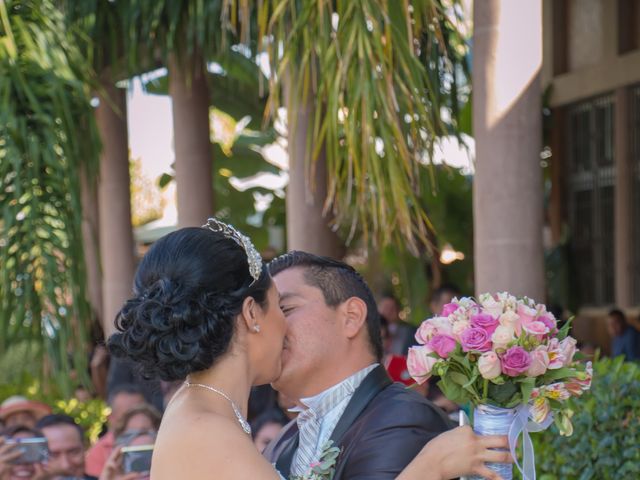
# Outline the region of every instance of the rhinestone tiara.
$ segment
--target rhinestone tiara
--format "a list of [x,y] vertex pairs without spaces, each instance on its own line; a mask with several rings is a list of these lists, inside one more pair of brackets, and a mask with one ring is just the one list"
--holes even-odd
[[215,218],[209,218],[202,228],[206,228],[214,232],[222,233],[224,236],[233,240],[245,250],[249,267],[249,272],[253,279],[251,285],[259,279],[262,272],[262,258],[249,238],[241,233],[232,226],[220,221]]

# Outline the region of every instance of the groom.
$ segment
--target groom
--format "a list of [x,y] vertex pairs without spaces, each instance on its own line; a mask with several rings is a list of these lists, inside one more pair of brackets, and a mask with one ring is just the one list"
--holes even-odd
[[310,465],[318,460],[325,444],[330,440],[341,449],[336,465],[335,480],[358,479],[391,479],[396,477],[429,440],[450,427],[449,421],[441,411],[425,399],[401,385],[392,383],[381,364],[382,350],[379,318],[372,293],[360,275],[345,263],[297,251],[276,258],[268,266],[281,297],[280,304],[288,324],[282,359],[282,375],[272,386],[286,396],[298,400],[299,417],[287,425],[265,451],[264,455],[285,476],[307,474]]

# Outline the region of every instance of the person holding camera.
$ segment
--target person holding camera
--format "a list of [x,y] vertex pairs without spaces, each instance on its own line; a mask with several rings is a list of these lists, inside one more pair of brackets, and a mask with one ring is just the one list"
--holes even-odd
[[[47,457],[47,445],[41,433],[34,429],[24,426],[17,425],[6,430],[0,436],[0,480],[19,480],[23,479],[40,480],[50,480],[50,476],[45,470],[43,465]],[[33,442],[24,442],[29,439],[38,440]]]
[[118,437],[116,446],[109,457],[99,480],[150,480],[150,475],[151,457],[156,436],[156,430],[127,430]]

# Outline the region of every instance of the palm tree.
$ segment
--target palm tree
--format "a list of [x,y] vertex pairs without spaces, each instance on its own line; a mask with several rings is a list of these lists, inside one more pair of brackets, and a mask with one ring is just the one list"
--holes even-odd
[[97,125],[104,147],[101,153],[98,183],[93,183],[83,178],[85,211],[94,213],[95,217],[85,216],[83,232],[88,274],[88,282],[93,311],[102,324],[104,337],[108,338],[115,330],[114,319],[125,300],[130,296],[135,265],[133,236],[131,220],[129,156],[125,90],[116,86],[116,82],[126,77],[126,69],[123,61],[124,43],[124,23],[121,6],[105,0],[62,1],[68,27],[77,29],[90,40],[85,45],[84,54],[97,74],[96,94],[99,100],[95,113]]
[[21,345],[29,345],[27,369],[45,371],[45,380],[60,386],[69,394],[72,382],[69,373],[74,367],[81,380],[85,376],[87,351],[86,338],[87,323],[91,315],[86,293],[81,226],[80,171],[84,167],[91,179],[95,176],[98,164],[99,141],[90,100],[91,76],[77,44],[82,40],[71,32],[65,32],[64,18],[49,0],[8,0],[0,2],[0,152],[0,208],[2,212],[0,223],[0,354],[8,354],[9,349]]
[[[383,2],[375,0],[325,1],[270,0],[264,2],[259,17],[264,49],[268,52],[272,71],[268,113],[273,115],[281,104],[289,106],[295,104],[308,113],[290,125],[290,139],[306,138],[306,178],[311,186],[322,192],[325,182],[327,194],[324,204],[327,221],[341,228],[349,240],[358,232],[382,244],[406,245],[416,254],[420,244],[427,245],[429,221],[419,201],[421,178],[425,173],[423,163],[428,163],[437,137],[449,132],[441,114],[443,107],[449,107],[455,121],[457,110],[457,71],[464,58],[464,43],[455,25],[461,14],[457,0],[419,0],[400,2]],[[303,209],[294,222],[306,224]],[[319,175],[322,166],[326,161],[326,175]],[[291,182],[305,182],[303,178],[292,178]],[[447,78],[448,88],[443,90],[443,79]]]
[[[121,92],[114,89],[115,80],[168,64],[175,102],[190,107],[175,126],[177,144],[182,142],[179,131],[199,132],[195,138],[181,137],[197,147],[186,157],[187,149],[176,144],[178,183],[184,186],[179,169],[184,167],[203,183],[189,185],[191,195],[204,209],[196,214],[198,221],[211,211],[211,151],[208,122],[209,97],[219,97],[216,87],[204,80],[208,61],[229,49],[269,53],[271,72],[267,117],[272,117],[282,103],[295,111],[289,126],[290,139],[298,138],[297,150],[306,149],[301,176],[291,180],[310,186],[316,197],[315,216],[322,210],[348,240],[360,234],[381,243],[395,241],[416,250],[427,242],[428,219],[418,199],[435,137],[449,130],[440,113],[443,106],[455,111],[457,50],[449,48],[456,43],[456,0],[414,0],[405,2],[304,0],[265,0],[258,4],[235,0],[206,1],[82,0],[62,3],[68,16],[67,29],[82,29],[85,37],[64,36],[65,21],[49,0],[8,0],[0,3],[3,11],[0,42],[0,92],[3,103],[0,114],[0,205],[3,211],[0,258],[3,271],[0,283],[0,347],[14,340],[35,340],[36,345],[55,346],[57,371],[67,371],[67,349],[72,345],[79,358],[83,356],[83,322],[90,314],[86,298],[81,235],[80,166],[89,171],[89,185],[97,169],[98,139],[89,101],[89,85],[102,97],[101,106],[122,133],[124,109]],[[82,51],[101,76],[102,88],[93,84],[79,47],[87,36],[91,40]],[[117,223],[130,232],[130,220],[121,214]],[[318,176],[324,159],[327,174]],[[103,135],[109,122],[100,122]],[[100,215],[103,232],[108,224]]]

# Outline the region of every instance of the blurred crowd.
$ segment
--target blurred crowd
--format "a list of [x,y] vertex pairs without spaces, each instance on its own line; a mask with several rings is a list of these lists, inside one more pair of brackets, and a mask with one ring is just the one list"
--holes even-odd
[[[93,479],[106,480],[139,480],[148,478],[153,447],[164,410],[181,386],[183,382],[170,383],[144,380],[136,374],[136,367],[121,360],[110,358],[104,346],[97,346],[91,358],[91,373],[96,394],[106,399],[110,412],[98,440],[89,446],[86,434],[75,419],[67,415],[54,413],[49,405],[19,396],[13,396],[3,400],[0,406],[0,480],[32,479],[67,480]],[[444,410],[455,420],[461,407],[446,399],[433,381],[418,386],[413,382],[407,370],[406,352],[415,342],[415,328],[404,318],[402,306],[396,298],[389,294],[380,296],[378,306],[385,352],[383,362],[392,379],[414,389]],[[256,449],[261,451],[277,436],[281,428],[297,415],[290,410],[295,406],[294,401],[280,394],[268,385],[253,388],[249,401],[248,416]],[[627,360],[640,361],[640,332],[630,325],[622,311],[615,309],[608,314],[607,326],[612,339],[611,350],[613,356],[624,355]],[[444,285],[433,293],[429,307],[432,312],[440,312],[444,306],[461,293],[453,285]],[[92,397],[85,389],[78,389],[75,396],[82,402]],[[593,346],[585,344],[580,347],[587,357],[596,353]]]

